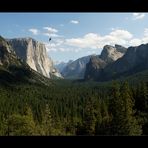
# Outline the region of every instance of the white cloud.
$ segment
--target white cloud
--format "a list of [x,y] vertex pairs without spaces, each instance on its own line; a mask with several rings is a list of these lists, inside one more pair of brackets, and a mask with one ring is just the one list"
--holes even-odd
[[34,34],[32,35],[38,35],[39,34],[39,30],[34,28],[32,28],[28,30]]
[[118,38],[127,39],[133,38],[132,37],[133,35],[129,32],[125,30],[122,30],[118,29],[113,31],[110,33],[110,36]]
[[42,34],[49,37],[60,37],[60,35],[52,33],[46,33],[48,32]]
[[133,16],[133,20],[137,20],[142,19],[145,17],[145,13],[134,13],[132,14]]
[[128,43],[132,46],[137,46],[141,44],[145,44],[148,43],[148,28],[145,28],[143,33],[143,37],[139,38],[134,38]]
[[56,44],[52,43],[53,44],[48,43],[44,43],[47,51],[48,52],[52,51],[56,52],[57,51]]
[[90,48],[90,47],[94,49],[98,48],[97,47],[97,44],[99,40],[99,36],[97,34],[93,33],[89,33],[87,34],[83,37],[82,38],[78,38],[66,39],[66,44],[68,45],[77,47],[82,48]]
[[81,50],[77,49],[68,47],[59,47],[57,50],[61,52],[79,52]]
[[42,28],[46,30],[50,33],[57,33],[59,31],[57,29],[50,27],[44,27]]
[[117,29],[118,30],[114,30],[107,35],[103,36],[98,35],[100,34],[93,33],[89,33],[80,38],[78,38],[66,39],[66,43],[67,45],[81,48],[85,48],[94,49],[103,48],[103,46],[107,44],[112,45],[117,44],[117,43],[122,45],[126,45],[129,39],[130,39],[134,36],[131,33],[125,30]]
[[148,36],[148,28],[145,28],[144,31],[144,36]]
[[137,46],[141,44],[142,42],[140,39],[136,38],[135,38],[130,41],[129,42],[130,45],[133,46]]
[[144,37],[142,40],[142,44],[144,44],[148,43],[148,37]]
[[126,47],[133,46],[137,46],[141,44],[148,43],[148,28],[145,28],[143,34],[144,35],[140,38],[135,38],[133,34],[126,30],[120,29],[115,29],[113,30],[109,33],[105,35],[102,35],[94,33],[89,33],[84,35],[84,36],[76,38],[67,38],[69,39],[61,38],[56,38],[49,43],[49,42],[45,44],[48,52],[68,52],[75,53],[84,52],[88,54],[98,53],[99,54],[105,45],[113,45],[118,44],[122,45]]
[[42,33],[44,35],[50,37],[61,37],[61,36],[57,34],[58,30],[54,28],[50,27],[44,27],[42,28],[46,30],[46,32]]
[[[89,55],[96,55],[96,51],[92,50],[88,50],[87,53]],[[98,51],[97,52],[98,54]]]
[[44,43],[46,47],[48,53],[49,52],[75,52],[76,53],[82,50],[81,48],[77,48],[68,46],[65,44],[65,40],[63,39],[55,39],[54,42],[48,43]]
[[54,52],[61,51],[65,51],[62,49],[62,45],[63,46],[65,41],[62,39],[56,39],[58,38],[54,39],[52,42],[48,43],[50,42],[46,43],[47,42],[44,43],[46,47],[47,51],[47,52],[54,51]]
[[[145,28],[144,30],[143,37],[138,40],[141,40],[141,44],[145,44],[148,43],[148,28]],[[139,45],[140,45],[140,44],[139,43]]]
[[75,24],[79,24],[79,21],[77,20],[71,20],[70,23]]

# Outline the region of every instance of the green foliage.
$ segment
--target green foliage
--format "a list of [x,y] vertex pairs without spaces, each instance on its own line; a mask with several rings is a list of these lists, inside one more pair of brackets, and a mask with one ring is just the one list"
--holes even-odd
[[148,112],[148,92],[146,84],[143,82],[142,82],[138,85],[137,89],[136,100],[136,108],[139,110],[144,112]]
[[127,83],[126,81],[121,88],[121,90],[119,93],[119,86],[115,85],[113,89],[116,93],[113,93],[112,106],[112,107],[111,111],[113,116],[112,123],[112,129],[111,133],[113,133],[113,135],[141,135],[142,131],[141,132],[141,127],[138,123],[138,122],[134,116],[135,112],[133,109],[134,105],[134,101],[132,97],[131,92]]
[[24,115],[17,114],[13,114],[9,116],[8,117],[4,123],[4,130],[3,128],[4,132],[3,131],[4,135],[17,136],[23,136],[32,135],[36,135],[35,131],[36,131],[35,123],[34,122],[31,109],[29,108],[28,107],[26,114]]
[[95,127],[96,121],[95,110],[92,98],[90,98],[86,103],[84,111],[84,120],[83,118],[84,122],[83,120],[84,123],[83,124],[85,132],[83,133],[86,135],[94,135],[95,133]]
[[100,127],[98,133],[97,131],[96,135],[109,135],[110,133],[109,134],[110,126],[111,118],[109,114],[108,108],[108,104],[105,102],[105,98],[101,103],[100,108],[101,106],[101,115],[100,119],[102,116],[102,119],[100,123]]
[[47,135],[52,135],[52,119],[50,110],[48,105],[46,104],[44,113],[42,117],[42,128],[44,132],[44,135],[49,136]]
[[[126,83],[122,84],[118,83],[115,83],[111,86],[110,84],[104,83],[72,81],[68,80],[54,80],[50,86],[41,85],[37,85],[33,83],[24,83],[0,85],[0,135],[138,135],[142,134],[147,135],[148,131],[147,125],[148,121],[147,104],[147,95],[148,87],[145,83],[140,85],[140,87],[130,86]],[[143,104],[142,106],[138,106],[138,104]]]

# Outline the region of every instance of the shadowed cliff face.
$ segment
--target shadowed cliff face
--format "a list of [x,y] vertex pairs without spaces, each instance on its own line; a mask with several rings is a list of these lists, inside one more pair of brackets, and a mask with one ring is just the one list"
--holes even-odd
[[66,65],[61,72],[64,77],[70,79],[81,79],[85,78],[86,79],[91,79],[99,77],[97,73],[107,65],[113,62],[122,57],[125,53],[127,49],[122,46],[116,44],[115,47],[108,45],[104,46],[103,50],[102,51],[101,55],[93,56],[88,56],[80,58]]
[[31,38],[15,38],[17,39],[12,39],[8,40],[8,41],[14,49],[17,55],[27,63],[31,68],[45,76],[49,78],[51,78],[53,74],[54,75],[58,77],[62,77],[59,72],[55,69],[53,65],[53,61],[48,56],[46,50],[45,45]]
[[89,61],[90,60],[90,56],[86,56],[81,58],[80,58],[74,61],[70,61],[67,65],[67,66],[64,67],[62,71],[63,72],[61,72],[64,77],[64,78],[71,79],[80,79],[84,78],[84,74],[86,66],[86,65]]
[[109,65],[114,62],[120,58],[125,54],[127,50],[126,48],[116,44],[115,47],[109,45],[105,45],[101,53],[101,55],[97,56],[92,56],[90,59],[90,60],[86,66],[86,69],[84,77],[87,80],[91,80],[89,79],[95,80],[102,79],[102,77],[104,77],[102,74],[104,70],[104,68],[108,65]]
[[[141,72],[148,69],[148,44],[142,44],[142,45],[134,47],[128,47],[126,53],[122,55],[124,56],[119,56],[120,54],[114,56],[115,58],[113,58],[111,63],[111,58],[112,56],[109,56],[109,58],[108,60],[105,59],[107,59],[108,56],[106,56],[106,58],[104,58],[105,56],[103,55],[104,62],[105,60],[106,62],[106,64],[103,68],[99,66],[98,65],[102,63],[98,61],[101,59],[91,62],[94,60],[89,60],[91,61],[87,64],[87,68],[85,74],[85,79],[91,79],[100,81],[104,81],[113,79],[120,78],[134,74],[138,72]],[[105,55],[114,55],[112,53],[115,49],[117,47],[111,47],[111,50],[107,51],[102,51],[108,53]],[[117,49],[119,51],[125,51],[120,46],[116,46],[119,47],[119,50]],[[96,67],[97,67],[95,71],[93,67],[94,67],[94,65],[97,65]],[[110,60],[110,63],[107,63],[109,61]],[[91,71],[94,70],[93,73]],[[117,59],[115,60],[114,61],[113,59]],[[111,53],[111,54],[109,53],[110,51]],[[99,57],[102,58],[102,56]],[[119,57],[117,58],[115,57]]]
[[21,61],[19,59],[16,55],[12,48],[6,40],[0,36],[0,66],[7,67],[11,65],[21,65]]
[[100,58],[98,57],[100,56],[93,56],[89,59],[91,60],[87,63],[86,68],[86,69],[85,73],[84,78],[88,80],[96,80],[98,77],[98,75],[101,71],[107,64],[105,61]]
[[118,77],[126,75],[134,74],[134,73],[142,71],[148,69],[148,44],[142,44],[142,45],[134,47],[129,47],[127,50],[126,54],[121,58],[116,61],[110,65],[107,66],[104,70],[104,75],[105,75],[107,79],[111,79],[113,77]]
[[74,60],[70,60],[67,62],[63,62],[57,63],[55,62],[54,66],[55,64],[55,67],[60,71],[58,72],[62,72],[66,66],[72,63],[73,61]]

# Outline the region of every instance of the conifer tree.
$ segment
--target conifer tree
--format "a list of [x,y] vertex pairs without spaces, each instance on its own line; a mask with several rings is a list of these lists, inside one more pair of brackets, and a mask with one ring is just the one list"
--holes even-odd
[[101,108],[101,104],[99,100],[98,104],[97,109],[96,121],[95,134],[96,135],[102,135],[102,129],[101,124],[102,126],[102,121]]
[[148,90],[146,84],[147,83],[141,82],[142,83],[138,85],[137,90],[136,97],[135,102],[136,100],[135,104],[137,109],[142,112],[148,112]]
[[127,82],[124,82],[123,87],[122,85],[120,92],[119,90],[119,86],[117,86],[117,84],[112,88],[114,88],[113,90],[112,103],[110,104],[112,109],[111,110],[113,118],[112,119],[112,123],[111,134],[116,135],[141,135],[142,132],[141,127],[138,122],[134,115],[135,113],[135,111],[133,109],[134,105],[134,101],[132,97],[131,92],[130,90]]
[[27,106],[25,115],[23,115],[23,116],[28,124],[28,130],[29,130],[31,135],[36,135],[37,134],[36,130],[36,126],[33,115],[31,108]]
[[4,130],[4,135],[13,136],[23,136],[23,135],[25,136],[36,135],[36,131],[35,131],[36,129],[35,124],[33,118],[32,112],[30,108],[27,108],[26,113],[25,115],[17,114],[19,113],[10,115],[10,117],[5,120],[4,125],[5,129]]
[[93,100],[92,99],[93,98],[89,99],[86,103],[84,116],[84,120],[83,125],[85,130],[85,134],[88,135],[94,135],[95,133],[96,118],[95,114],[96,112],[93,105]]
[[42,118],[42,125],[44,132],[45,135],[52,135],[52,119],[50,109],[48,104],[46,104],[45,109],[45,111]]
[[118,135],[119,127],[118,125],[120,125],[120,117],[122,113],[123,115],[122,111],[123,105],[123,101],[121,100],[120,93],[120,87],[118,83],[117,82],[113,82],[111,92],[111,96],[109,108],[109,111],[111,115],[110,115],[112,118],[111,126],[110,130],[110,134],[113,135]]
[[134,115],[135,113],[134,109],[133,111],[134,103],[135,103],[133,98],[132,97],[130,89],[127,82],[126,81],[123,85],[123,86],[121,90],[121,97],[123,101],[124,105],[123,106],[123,114],[121,119],[122,123],[120,127],[119,134],[124,135],[141,135],[142,132],[141,127],[138,122]]
[[110,117],[108,111],[108,107],[105,101],[103,100],[102,99],[101,108],[101,112],[102,120],[100,130],[101,128],[101,133],[100,134],[104,135],[108,135],[109,134],[110,124]]

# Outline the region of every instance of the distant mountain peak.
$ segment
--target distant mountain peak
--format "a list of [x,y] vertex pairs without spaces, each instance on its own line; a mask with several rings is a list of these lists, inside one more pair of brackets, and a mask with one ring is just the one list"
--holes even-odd
[[82,79],[84,77],[84,73],[85,71],[86,65],[89,61],[91,56],[90,55],[88,56],[82,57],[77,59],[77,60],[72,61],[71,59],[63,69],[62,72],[62,76],[63,74],[64,78],[73,79]]

